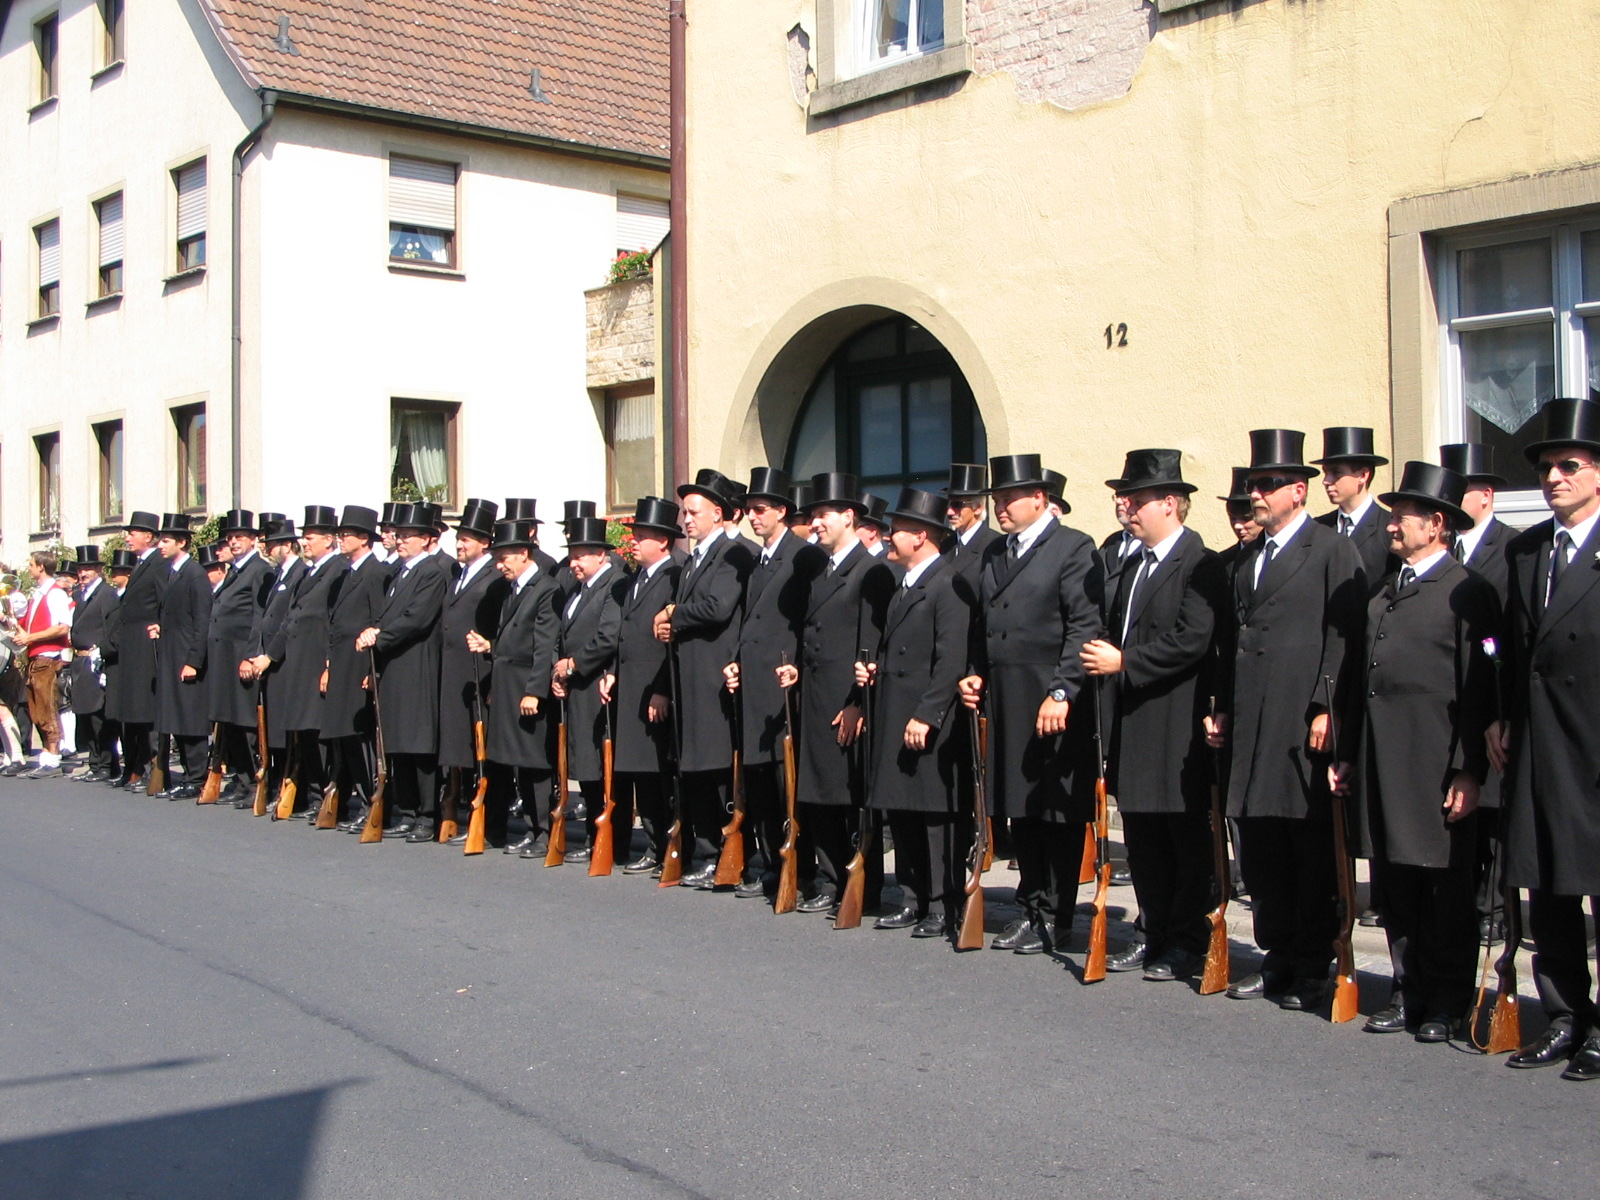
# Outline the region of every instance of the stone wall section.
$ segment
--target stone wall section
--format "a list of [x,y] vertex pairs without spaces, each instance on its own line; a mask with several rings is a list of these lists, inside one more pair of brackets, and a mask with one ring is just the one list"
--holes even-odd
[[587,329],[587,387],[603,388],[653,379],[655,374],[655,330],[652,280],[644,279],[600,287],[585,292]]
[[1150,0],[966,0],[966,34],[973,47],[975,70],[981,76],[1004,72],[1013,75],[1019,101],[1048,102],[1071,109],[1126,95],[1154,32],[1155,6]]

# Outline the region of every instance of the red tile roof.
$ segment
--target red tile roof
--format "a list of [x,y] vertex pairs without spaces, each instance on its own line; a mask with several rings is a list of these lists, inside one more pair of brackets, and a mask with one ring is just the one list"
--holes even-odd
[[[663,0],[203,0],[220,38],[251,85],[303,96],[663,159],[668,155],[668,24]],[[294,54],[278,47],[280,20],[286,16]],[[547,104],[530,95],[530,73],[537,67]]]

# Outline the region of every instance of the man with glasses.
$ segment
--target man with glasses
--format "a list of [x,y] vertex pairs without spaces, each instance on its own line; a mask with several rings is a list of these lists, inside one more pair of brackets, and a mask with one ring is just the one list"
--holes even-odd
[[947,519],[954,536],[949,539],[945,550],[970,592],[976,596],[982,555],[988,544],[1000,536],[987,522],[987,501],[984,491],[989,473],[983,464],[951,464],[948,488]]
[[1289,1010],[1313,1010],[1326,999],[1336,921],[1333,835],[1326,769],[1335,744],[1327,694],[1338,696],[1348,657],[1357,653],[1368,589],[1353,541],[1309,519],[1305,509],[1308,481],[1317,471],[1302,462],[1303,432],[1269,428],[1251,432],[1252,458],[1248,478],[1255,518],[1264,531],[1238,561],[1220,661],[1217,716],[1207,718],[1208,741],[1226,749],[1228,814],[1240,820],[1243,877],[1252,897],[1255,939],[1266,955],[1259,969],[1228,987],[1233,998],[1270,997]]
[[1536,946],[1533,974],[1550,1026],[1537,1040],[1508,1057],[1508,1067],[1533,1068],[1568,1061],[1563,1078],[1580,1081],[1600,1078],[1600,1035],[1583,910],[1586,895],[1592,912],[1600,915],[1600,804],[1594,783],[1600,776],[1600,740],[1593,733],[1600,695],[1600,539],[1595,536],[1600,500],[1600,405],[1576,399],[1555,399],[1542,409],[1543,437],[1525,448],[1553,517],[1516,536],[1507,547],[1509,583],[1505,673],[1509,703],[1504,722],[1490,731],[1489,756],[1508,782],[1507,882],[1529,889],[1529,932]]

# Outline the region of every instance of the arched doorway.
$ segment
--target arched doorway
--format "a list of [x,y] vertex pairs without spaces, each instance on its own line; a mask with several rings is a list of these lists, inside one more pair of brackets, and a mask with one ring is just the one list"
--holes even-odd
[[899,314],[864,327],[843,342],[824,365],[806,395],[790,435],[785,464],[792,477],[800,481],[822,471],[841,470],[858,475],[864,489],[893,502],[904,485],[936,490],[946,483],[950,462],[985,462],[987,455],[987,435],[969,385],[949,351],[920,324]]

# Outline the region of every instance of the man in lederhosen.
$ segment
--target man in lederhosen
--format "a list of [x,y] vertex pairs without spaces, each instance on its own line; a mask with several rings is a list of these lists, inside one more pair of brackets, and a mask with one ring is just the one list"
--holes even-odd
[[1325,766],[1336,748],[1326,696],[1341,697],[1347,666],[1359,652],[1368,586],[1355,543],[1306,515],[1304,498],[1315,468],[1302,463],[1303,432],[1287,430],[1253,430],[1249,480],[1256,520],[1265,530],[1237,563],[1219,658],[1218,714],[1208,719],[1208,742],[1226,749],[1227,809],[1240,828],[1243,877],[1251,895],[1255,940],[1266,955],[1258,970],[1232,983],[1227,994],[1240,1000],[1267,996],[1290,1010],[1314,1010],[1326,999],[1336,926],[1334,845]]
[[1593,732],[1600,701],[1600,505],[1600,405],[1581,400],[1554,399],[1541,410],[1542,437],[1525,448],[1553,517],[1516,536],[1508,546],[1508,631],[1504,671],[1510,706],[1488,749],[1506,778],[1508,885],[1529,889],[1529,933],[1535,945],[1534,976],[1549,1027],[1538,1039],[1509,1057],[1508,1067],[1532,1068],[1569,1060],[1563,1078],[1581,1082],[1600,1078],[1600,1029],[1583,907],[1587,895],[1591,914],[1600,918],[1600,808],[1595,785],[1600,776],[1600,740]]
[[256,744],[256,681],[243,678],[235,667],[249,652],[251,635],[270,596],[274,571],[257,550],[259,530],[252,512],[232,509],[224,517],[222,531],[233,555],[220,588],[214,592],[209,629],[208,716],[216,729],[221,759],[228,769],[229,780],[219,802],[232,804],[253,793]]
[[[639,498],[630,524],[638,565],[622,600],[614,674],[601,682],[602,699],[613,705],[615,723],[613,824],[616,854],[625,874],[659,873],[666,846],[670,818],[662,789],[673,755],[666,645],[654,635],[654,618],[676,595],[680,567],[672,552],[680,531],[680,510],[675,503],[655,497]],[[636,811],[646,842],[638,858],[628,861],[628,832]]]
[[81,783],[106,783],[117,777],[116,724],[105,719],[105,664],[104,645],[110,624],[115,622],[119,599],[114,588],[103,579],[99,548],[91,544],[75,547],[78,585],[73,594],[74,603],[71,636],[74,657],[68,669],[71,675],[71,709],[77,719],[76,738],[78,747],[88,753],[85,771],[72,777]]
[[1389,513],[1371,495],[1376,467],[1388,464],[1388,459],[1375,453],[1373,429],[1363,427],[1331,427],[1323,430],[1323,456],[1311,462],[1322,467],[1323,488],[1334,510],[1315,519],[1319,523],[1352,540],[1360,556],[1369,590],[1400,567],[1391,551],[1387,529]]
[[896,878],[905,894],[901,911],[879,918],[876,929],[911,928],[912,938],[943,937],[957,929],[964,891],[965,867],[975,833],[970,798],[972,754],[967,712],[959,701],[959,683],[966,673],[973,599],[953,560],[939,552],[948,519],[945,500],[930,492],[905,487],[895,508],[885,513],[891,524],[889,555],[902,574],[888,604],[873,663],[856,663],[857,684],[871,687],[872,761],[867,764],[869,805],[886,815],[894,838]]
[[[499,614],[510,585],[495,569],[490,547],[499,506],[494,501],[468,498],[456,530],[455,544],[459,571],[445,600],[441,618],[439,738],[439,767],[450,774],[443,784],[446,796],[454,798],[457,824],[465,825],[472,789],[466,781],[475,771],[474,714],[477,707],[475,690],[481,681],[487,695],[489,663],[467,647],[467,632],[475,631],[491,640],[495,635]],[[491,832],[491,844],[504,845],[504,826]],[[458,841],[465,841],[464,827]]]
[[1364,667],[1356,673],[1340,729],[1340,760],[1330,771],[1330,786],[1359,796],[1358,853],[1382,863],[1386,929],[1392,965],[1393,991],[1389,1004],[1366,1021],[1367,1032],[1413,1031],[1418,1041],[1441,1042],[1459,1034],[1472,1000],[1477,943],[1474,895],[1478,793],[1488,767],[1483,734],[1493,718],[1494,681],[1481,644],[1498,626],[1498,601],[1490,585],[1455,561],[1450,552],[1451,535],[1472,523],[1459,504],[1466,487],[1465,477],[1431,464],[1408,462],[1399,489],[1381,498],[1392,507],[1388,523],[1392,548],[1403,567],[1375,590],[1366,610]]
[[117,607],[110,643],[114,646],[113,671],[108,677],[106,718],[119,724],[122,750],[122,772],[112,784],[134,790],[141,788],[154,750],[150,735],[156,719],[156,644],[148,638],[148,627],[158,620],[160,595],[171,575],[154,546],[160,519],[153,513],[134,510],[123,530],[128,552],[138,557]]
[[[287,737],[282,720],[282,701],[269,694],[278,673],[271,673],[272,661],[264,649],[282,630],[288,615],[295,588],[306,569],[294,524],[284,513],[261,513],[259,519],[270,575],[267,581],[267,599],[253,626],[237,673],[242,680],[254,681],[266,716],[267,746],[264,752],[267,765],[267,796],[276,797],[284,772]],[[240,809],[253,807],[253,792],[236,798],[235,807]]]
[[169,777],[169,787],[159,795],[171,800],[196,799],[206,771],[206,745],[209,732],[207,682],[208,638],[212,592],[203,567],[190,556],[192,536],[188,515],[167,513],[158,535],[157,548],[171,577],[163,588],[156,620],[148,629],[148,635],[156,644],[157,700],[157,732],[169,738],[178,756],[178,771]]
[[356,637],[358,652],[374,651],[378,677],[371,682],[376,691],[377,719],[381,720],[388,766],[388,785],[384,837],[419,842],[433,840],[436,832],[425,823],[437,803],[437,753],[441,634],[439,620],[452,579],[447,564],[429,549],[435,539],[434,514],[428,506],[400,504],[394,513],[399,561],[378,619]]
[[[785,473],[773,467],[756,468],[741,503],[762,547],[745,587],[737,658],[723,670],[738,703],[745,818],[741,830],[745,848],[746,878],[734,889],[737,896],[754,897],[775,891],[787,809],[781,788],[782,746],[785,724],[785,695],[777,677],[780,665],[797,661],[800,630],[810,585],[826,561],[826,553],[789,531],[789,483]],[[764,874],[753,865],[758,847],[765,866]]]
[[[374,788],[376,771],[370,654],[356,647],[358,637],[377,620],[385,605],[391,570],[376,555],[378,513],[367,507],[347,504],[341,512],[336,533],[339,554],[326,569],[332,573],[327,586],[328,630],[320,739],[324,746],[330,781],[338,787],[340,827],[349,834],[363,829]],[[320,803],[308,807],[308,820],[314,821]],[[321,796],[308,798],[320,802]]]
[[982,554],[987,545],[1000,535],[988,524],[987,485],[988,471],[985,465],[956,463],[951,465],[947,494],[947,520],[953,535],[947,542],[946,551],[973,596],[977,593]]
[[731,809],[731,771],[733,736],[733,704],[722,669],[738,655],[739,611],[752,557],[743,541],[727,534],[724,523],[735,506],[736,484],[718,471],[703,468],[692,483],[679,486],[684,533],[695,543],[693,554],[680,573],[676,597],[656,618],[656,637],[672,644],[678,661],[679,690],[673,715],[678,724],[682,794],[683,887],[713,888],[723,826]]
[[1185,523],[1194,486],[1183,480],[1179,450],[1152,449],[1129,452],[1122,477],[1108,482],[1120,496],[1138,547],[1119,579],[1104,637],[1090,642],[1081,655],[1086,670],[1101,686],[1109,788],[1116,796],[1145,939],[1142,949],[1108,963],[1109,970],[1143,968],[1147,981],[1185,980],[1202,964],[1209,937],[1208,914],[1215,886],[1209,800],[1212,772],[1202,724],[1212,693],[1213,635],[1226,596],[1217,557]]

